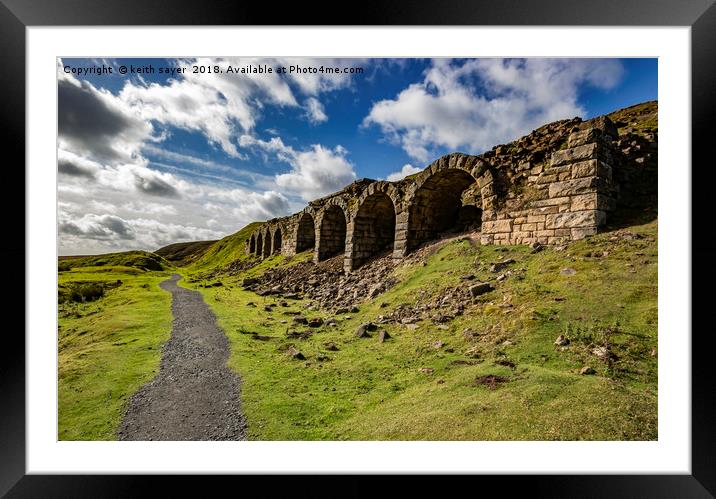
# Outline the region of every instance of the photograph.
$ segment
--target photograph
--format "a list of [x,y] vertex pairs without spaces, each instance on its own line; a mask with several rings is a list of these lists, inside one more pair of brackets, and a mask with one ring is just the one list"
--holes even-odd
[[57,441],[659,441],[658,57],[380,58],[181,56],[163,58],[74,57],[56,56],[57,124]]

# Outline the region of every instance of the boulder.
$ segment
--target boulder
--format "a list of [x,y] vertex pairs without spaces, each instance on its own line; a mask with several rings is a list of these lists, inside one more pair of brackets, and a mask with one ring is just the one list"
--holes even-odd
[[476,297],[493,290],[494,286],[490,283],[481,282],[470,286],[469,291],[472,297]]
[[568,338],[567,338],[563,335],[559,335],[556,339],[554,343],[554,345],[561,346],[565,346],[569,344],[570,342]]
[[583,375],[592,375],[596,373],[596,372],[593,368],[589,366],[585,366],[580,370],[580,374]]
[[304,360],[306,359],[304,355],[298,350],[294,347],[292,346],[288,348],[287,353],[289,356],[296,360]]
[[382,343],[391,338],[391,337],[387,331],[385,330],[381,330],[379,334],[379,342],[381,342]]
[[311,319],[307,324],[310,327],[316,328],[322,326],[324,322],[322,318],[319,317]]

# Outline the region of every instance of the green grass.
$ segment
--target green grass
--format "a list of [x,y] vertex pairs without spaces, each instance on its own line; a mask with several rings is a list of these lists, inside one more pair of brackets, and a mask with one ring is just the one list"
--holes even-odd
[[75,268],[90,267],[102,267],[100,266],[115,267],[119,266],[126,267],[133,267],[144,270],[163,270],[171,267],[172,265],[162,257],[153,253],[144,251],[126,251],[128,252],[113,253],[89,256],[71,257],[61,257],[57,267],[61,271],[68,271]]
[[[292,316],[283,314],[288,310],[300,311],[309,317],[329,315],[305,309],[301,300],[267,313],[262,306],[279,300],[245,291],[238,285],[245,274],[225,279],[222,288],[199,288],[200,281],[187,285],[199,289],[216,314],[232,345],[229,366],[242,376],[242,400],[251,439],[272,440],[350,439],[513,440],[652,440],[657,438],[657,364],[651,353],[657,342],[657,228],[655,222],[630,229],[644,235],[643,239],[610,241],[610,232],[572,244],[562,253],[550,248],[535,254],[523,247],[472,246],[468,241],[448,243],[428,259],[427,265],[401,266],[395,271],[401,282],[388,292],[360,306],[360,313],[340,318],[338,327],[322,326],[307,340],[285,338]],[[358,339],[352,334],[359,324],[420,298],[427,299],[461,283],[459,276],[470,271],[480,279],[494,278],[488,264],[510,257],[516,260],[510,269],[524,269],[522,280],[512,275],[492,292],[480,297],[470,311],[441,329],[426,319],[415,331],[394,323],[384,326],[394,339],[382,344],[376,338]],[[606,364],[590,352],[607,341],[619,359]],[[477,376],[500,375],[510,380],[494,389],[475,383]],[[284,351],[292,344],[308,358],[304,362],[291,359]],[[552,343],[562,333],[573,341],[564,351]],[[471,360],[464,355],[468,350],[481,352],[474,365],[453,362]],[[293,264],[274,256],[260,266]],[[483,333],[475,339],[465,338],[464,328]],[[580,369],[589,364],[597,375],[579,375]],[[341,350],[334,352],[325,349],[325,343],[334,342]],[[567,266],[577,272],[569,277],[559,272]],[[271,338],[260,342],[247,332]],[[431,346],[438,340],[445,344],[441,349]],[[317,355],[325,355],[331,360],[319,361]],[[421,368],[434,369],[432,373],[421,372]]]
[[213,244],[204,252],[202,256],[190,265],[189,269],[194,271],[221,268],[237,260],[243,260],[251,257],[246,254],[245,242],[250,237],[251,233],[259,227],[262,223],[256,222],[246,226],[239,231],[218,241]]
[[169,276],[169,272],[145,272],[133,267],[91,267],[59,273],[59,290],[83,283],[110,283],[114,286],[106,290],[104,297],[87,303],[64,302],[59,305],[58,353],[58,439],[63,440],[114,440],[127,400],[141,385],[153,378],[159,366],[162,345],[169,337],[171,330],[171,295],[159,288],[158,284]]

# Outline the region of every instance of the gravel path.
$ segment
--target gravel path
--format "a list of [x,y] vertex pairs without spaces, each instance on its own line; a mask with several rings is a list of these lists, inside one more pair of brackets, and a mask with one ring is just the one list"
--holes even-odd
[[246,440],[246,421],[241,411],[240,396],[240,378],[225,365],[229,356],[228,340],[216,323],[216,317],[204,301],[200,293],[178,286],[177,282],[182,276],[175,273],[171,278],[161,283],[162,289],[172,293],[173,330],[171,337],[163,349],[159,374],[144,386],[132,397],[119,431],[119,440]]

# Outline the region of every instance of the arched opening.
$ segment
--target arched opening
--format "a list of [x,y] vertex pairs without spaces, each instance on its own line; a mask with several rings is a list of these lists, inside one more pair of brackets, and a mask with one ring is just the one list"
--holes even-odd
[[[457,169],[447,169],[436,173],[427,179],[417,191],[409,209],[407,249],[412,250],[426,242],[438,238],[442,233],[462,231],[481,220],[481,212],[476,186],[475,179],[465,171]],[[475,187],[466,192],[471,185]]]
[[393,202],[389,196],[382,192],[375,192],[364,200],[359,208],[354,221],[353,240],[353,268],[357,268],[378,253],[393,248],[395,236],[396,214]]
[[299,221],[296,238],[296,253],[299,253],[315,247],[315,230],[313,217],[307,213],[303,213]]
[[346,217],[342,208],[334,205],[329,205],[325,209],[321,223],[318,256],[318,261],[322,261],[333,256],[345,252],[346,226]]
[[282,240],[282,235],[280,227],[276,227],[276,228],[273,235],[272,254],[277,254],[281,252]]
[[261,256],[261,254],[263,246],[263,240],[262,235],[260,232],[257,236],[255,253],[257,256]]
[[266,258],[270,256],[271,252],[271,234],[269,230],[267,230],[265,235],[263,244],[262,253],[263,257]]
[[249,248],[248,252],[249,254],[253,254],[255,253],[256,243],[256,239],[254,234],[252,234],[249,240]]

